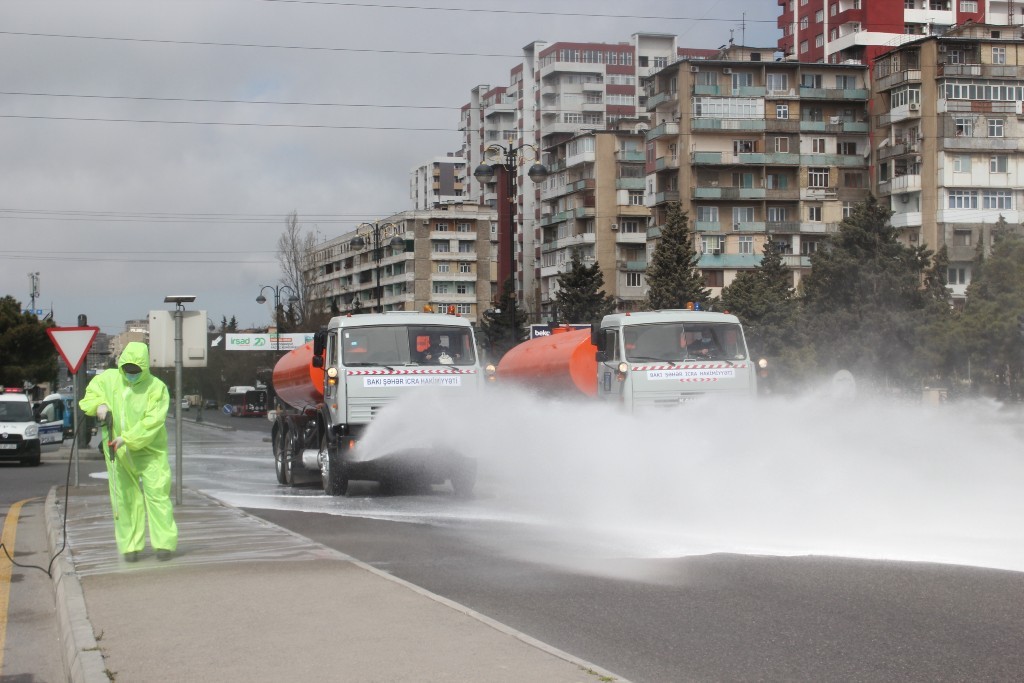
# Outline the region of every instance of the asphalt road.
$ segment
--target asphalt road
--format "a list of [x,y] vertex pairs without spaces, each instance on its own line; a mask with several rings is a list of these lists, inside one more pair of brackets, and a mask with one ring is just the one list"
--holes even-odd
[[[531,499],[514,496],[506,476],[483,467],[475,499],[457,500],[446,485],[408,495],[381,495],[373,483],[358,484],[350,496],[332,499],[313,486],[289,489],[276,484],[266,422],[227,418],[198,425],[187,417],[182,424],[185,484],[431,590],[548,643],[636,681],[742,680],[917,681],[1019,680],[1024,667],[1024,572],[944,564],[857,559],[812,555],[657,553],[624,545],[622,529],[612,530],[607,517],[585,526],[557,506],[530,510]],[[0,477],[0,503],[43,493],[67,472],[61,464],[45,464],[40,468],[5,468]],[[593,500],[613,509],[626,490],[587,490],[588,481],[576,479],[581,492],[564,489],[563,509]],[[7,647],[40,640],[38,613],[33,621],[11,623]],[[641,538],[652,532],[640,517],[630,519],[624,538]],[[969,529],[965,523],[955,534],[973,533],[980,548],[998,529]],[[21,674],[25,665],[9,658],[0,674]],[[19,604],[40,593],[22,591]]]

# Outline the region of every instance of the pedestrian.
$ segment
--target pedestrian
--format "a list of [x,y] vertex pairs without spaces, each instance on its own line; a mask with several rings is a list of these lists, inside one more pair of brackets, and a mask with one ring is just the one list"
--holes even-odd
[[117,369],[107,369],[91,380],[80,403],[81,411],[98,419],[107,468],[117,547],[128,562],[136,562],[145,546],[145,534],[148,518],[149,540],[158,560],[168,560],[177,548],[177,530],[170,498],[171,479],[165,423],[169,407],[169,393],[165,384],[149,372],[149,346],[140,342],[129,342],[120,355]]

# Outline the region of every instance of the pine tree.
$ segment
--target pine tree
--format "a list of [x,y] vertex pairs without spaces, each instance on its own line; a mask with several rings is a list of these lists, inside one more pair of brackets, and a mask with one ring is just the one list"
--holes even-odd
[[557,276],[558,290],[555,296],[556,317],[558,322],[571,323],[588,323],[599,322],[602,318],[615,311],[615,300],[603,291],[604,279],[597,261],[590,266],[583,265],[578,249],[573,249],[570,270]]
[[796,388],[811,368],[812,358],[805,329],[800,320],[800,305],[793,286],[793,272],[783,261],[779,244],[772,241],[765,241],[763,260],[757,268],[739,273],[730,285],[722,290],[721,302],[725,310],[738,316],[743,324],[749,350],[754,360],[765,359],[767,363],[767,378],[761,381],[773,391],[788,391]]
[[[516,304],[513,289],[513,282],[510,277],[506,282],[496,307],[485,311],[481,317],[480,324],[480,342],[486,351],[491,362],[498,362],[506,352],[521,341],[525,339],[527,318],[526,312]],[[510,310],[514,310],[515,324],[512,328],[512,314]]]
[[646,271],[648,290],[645,306],[648,310],[671,309],[684,309],[690,301],[706,309],[710,299],[710,291],[704,285],[704,278],[698,266],[699,256],[694,247],[687,214],[677,202],[668,206],[666,222],[662,228],[660,241],[654,251]]
[[828,370],[848,369],[861,378],[894,388],[916,389],[929,373],[926,356],[922,351],[923,330],[945,323],[950,316],[945,294],[925,285],[934,257],[928,249],[907,247],[897,240],[898,232],[888,223],[892,212],[870,196],[867,201],[855,207],[851,215],[842,221],[840,228],[811,259],[811,271],[801,282],[807,324],[818,362]]

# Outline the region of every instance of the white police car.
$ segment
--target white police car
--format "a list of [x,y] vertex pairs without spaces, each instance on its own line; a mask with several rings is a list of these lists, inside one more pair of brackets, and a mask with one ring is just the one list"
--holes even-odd
[[34,415],[31,403],[27,395],[21,391],[9,389],[0,394],[0,461],[18,460],[23,464],[35,466],[40,465],[41,457],[39,427]]

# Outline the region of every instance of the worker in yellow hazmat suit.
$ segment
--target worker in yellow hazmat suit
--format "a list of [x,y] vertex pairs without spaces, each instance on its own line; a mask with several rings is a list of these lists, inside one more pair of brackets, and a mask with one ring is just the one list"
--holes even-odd
[[[169,393],[166,385],[149,372],[149,349],[143,342],[129,342],[120,355],[117,369],[107,369],[90,381],[80,405],[85,415],[96,416],[100,424],[107,467],[117,546],[127,561],[135,562],[144,548],[147,516],[150,544],[159,560],[169,559],[177,547],[178,534],[170,498],[171,479],[165,422],[169,406]],[[111,433],[103,425],[109,415],[113,417]]]

